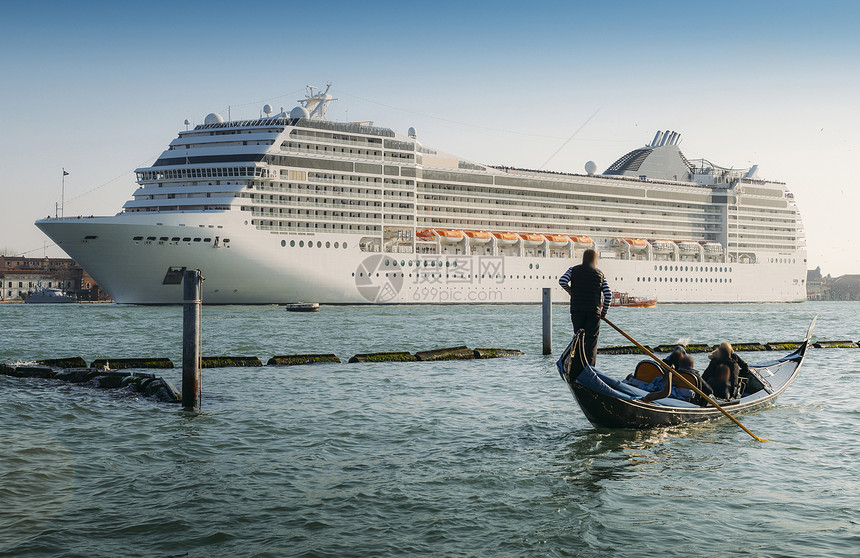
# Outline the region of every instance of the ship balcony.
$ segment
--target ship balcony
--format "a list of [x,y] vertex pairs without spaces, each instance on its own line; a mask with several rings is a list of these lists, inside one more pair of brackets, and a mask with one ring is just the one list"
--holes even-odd
[[269,220],[309,222],[322,222],[357,223],[373,223],[381,225],[382,221],[381,217],[363,217],[308,215],[285,214],[262,212],[251,210],[251,215],[262,219]]
[[381,142],[377,143],[372,143],[365,141],[359,141],[342,139],[324,138],[302,134],[294,131],[289,135],[289,140],[293,141],[310,142],[325,143],[330,145],[349,146],[357,147],[367,149],[372,149],[382,151],[383,147]]
[[368,160],[380,162],[383,161],[383,155],[351,153],[336,151],[333,149],[317,149],[302,147],[288,146],[280,145],[281,152],[315,155],[328,158],[339,158],[352,160],[357,159]]

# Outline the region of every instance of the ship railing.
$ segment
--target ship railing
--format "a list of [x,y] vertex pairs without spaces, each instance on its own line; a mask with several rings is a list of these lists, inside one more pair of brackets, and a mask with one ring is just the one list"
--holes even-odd
[[280,150],[284,152],[291,152],[318,155],[322,157],[331,158],[361,159],[366,160],[379,161],[383,161],[383,156],[379,155],[352,153],[343,153],[335,151],[323,151],[301,147],[281,146]]
[[307,181],[310,182],[332,184],[339,184],[348,185],[354,187],[368,187],[370,184],[373,187],[379,187],[383,183],[379,182],[366,182],[355,180],[346,180],[330,178],[314,177],[308,176]]
[[[709,239],[694,237],[721,233],[721,228],[718,223],[695,222],[696,227],[675,227],[667,226],[656,217],[653,224],[643,222],[637,226],[630,223],[615,223],[611,221],[602,221],[598,218],[590,219],[586,217],[571,216],[560,211],[555,218],[502,215],[489,215],[476,211],[472,212],[448,211],[444,209],[420,210],[423,217],[444,218],[468,223],[459,226],[474,228],[495,230],[499,227],[493,224],[503,219],[509,223],[506,228],[519,228],[516,223],[533,224],[544,227],[535,231],[550,233],[554,230],[559,230],[558,234],[567,234],[572,229],[597,234],[604,233],[608,235],[637,237],[646,236],[654,236],[653,231],[662,236],[675,236],[704,241]],[[593,231],[593,227],[599,227],[603,230]],[[418,204],[423,203],[419,199]]]
[[356,146],[364,148],[370,148],[377,149],[381,151],[383,147],[381,143],[373,143],[351,140],[345,140],[329,138],[323,138],[294,133],[289,136],[291,140],[324,143],[332,145],[341,145]]
[[[605,214],[614,216],[628,214],[638,216],[642,215],[642,210],[665,211],[665,207],[655,204],[643,204],[620,207],[609,204],[603,205],[590,205],[594,202],[571,201],[566,195],[551,196],[490,193],[480,195],[481,202],[494,201],[512,201],[517,203],[511,204],[494,204],[502,206],[516,207],[525,202],[531,202],[543,204],[551,203],[558,204],[557,211],[582,211],[585,207],[587,212],[595,214]],[[426,199],[443,203],[452,203],[441,200],[435,200],[434,197],[448,197],[458,190],[452,188],[448,190],[419,187],[417,193]],[[721,212],[717,209],[709,211],[691,210],[685,214],[695,216],[704,215],[716,222],[721,222]],[[682,220],[683,215],[674,217]],[[665,219],[664,215],[654,216]],[[574,206],[573,210],[564,206]]]
[[320,222],[324,221],[329,222],[333,221],[347,223],[353,222],[372,223],[381,224],[382,220],[380,217],[360,217],[338,216],[323,216],[291,215],[251,212],[253,217],[257,217],[266,220],[279,221],[308,222]]
[[[308,202],[302,201],[258,200],[251,200],[247,198],[242,198],[246,201],[244,205],[251,205],[254,207],[269,207],[273,206],[282,207],[289,207],[293,206],[302,207],[312,207],[321,210],[334,210],[339,211],[352,209],[361,211],[363,207],[376,212],[383,211],[383,206],[365,206],[340,203],[336,200],[331,203]],[[414,207],[384,207],[384,212],[390,212],[410,214],[414,213]],[[405,205],[407,202],[399,202]],[[252,205],[247,202],[254,202]]]

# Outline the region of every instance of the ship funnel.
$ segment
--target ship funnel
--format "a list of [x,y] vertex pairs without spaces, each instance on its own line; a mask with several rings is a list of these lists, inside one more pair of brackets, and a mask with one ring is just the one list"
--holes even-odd
[[679,145],[680,141],[681,135],[680,133],[677,133],[677,135],[675,139],[674,145]]
[[652,141],[649,145],[651,147],[657,146],[658,141],[662,133],[659,129],[655,135]]
[[667,142],[668,145],[674,145],[674,142],[677,136],[677,133],[673,131],[672,131]]
[[659,145],[661,147],[665,144],[667,140],[670,133],[669,130],[665,131],[661,138]]

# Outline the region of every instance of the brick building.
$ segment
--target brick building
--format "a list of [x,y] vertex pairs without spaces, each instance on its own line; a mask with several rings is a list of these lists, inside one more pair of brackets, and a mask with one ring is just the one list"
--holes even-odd
[[110,300],[109,298],[90,276],[70,258],[33,258],[0,256],[0,298],[7,300],[20,300],[25,298],[39,286],[46,288],[58,288],[84,301]]

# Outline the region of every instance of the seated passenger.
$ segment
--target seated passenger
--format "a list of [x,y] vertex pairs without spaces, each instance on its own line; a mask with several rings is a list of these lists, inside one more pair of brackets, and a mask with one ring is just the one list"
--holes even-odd
[[691,371],[695,371],[694,364],[694,360],[692,356],[688,354],[684,354],[684,356],[679,361],[677,369],[680,370]]
[[678,365],[683,357],[688,356],[683,346],[677,344],[672,351],[663,361],[674,369],[678,369]]
[[746,375],[750,374],[747,363],[739,356],[734,352],[732,346],[727,342],[722,342],[720,346],[709,355],[710,363],[702,375],[704,381],[713,387],[710,380],[716,376],[718,368],[721,364],[728,366],[730,373],[730,388],[732,396],[737,396],[736,392],[739,387],[739,376],[742,371]]
[[716,370],[708,382],[709,385],[713,391],[713,395],[718,398],[726,400],[729,400],[733,398],[733,392],[731,382],[732,373],[730,368],[728,365],[720,363],[716,366]]

